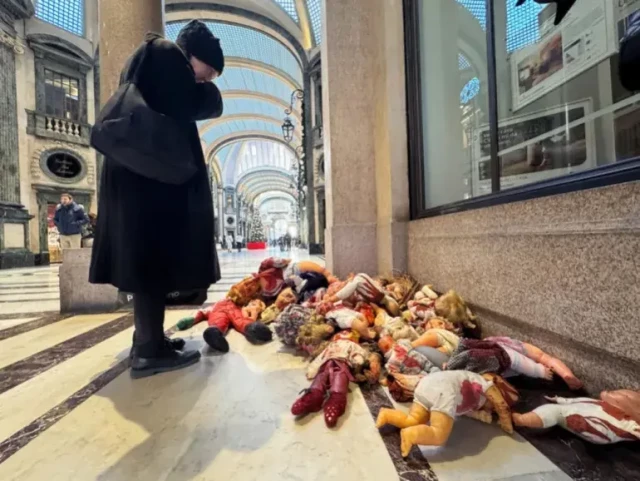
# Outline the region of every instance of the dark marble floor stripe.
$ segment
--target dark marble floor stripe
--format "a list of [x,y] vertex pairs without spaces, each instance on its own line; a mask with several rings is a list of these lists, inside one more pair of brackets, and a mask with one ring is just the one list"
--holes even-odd
[[[418,448],[414,448],[406,459],[402,458],[400,447],[400,431],[392,427],[385,427],[380,430],[380,434],[395,467],[400,481],[438,481],[438,478],[431,468],[427,460]],[[393,408],[393,405],[382,387],[377,386],[372,388],[362,388],[362,392],[365,400],[375,422],[381,408]]]
[[15,387],[94,346],[99,343],[119,333],[133,325],[133,315],[125,315],[87,332],[72,338],[38,353],[0,369],[0,394],[5,392]]
[[58,313],[35,313],[33,314],[15,314],[3,316],[0,316],[0,320],[39,317],[38,319],[14,326],[6,329],[0,330],[0,341],[46,326],[70,317],[73,315],[67,314],[63,315]]
[[53,291],[59,291],[59,287],[57,283],[55,284],[13,284],[5,286],[0,285],[0,292],[5,291],[10,291],[30,289],[43,289]]
[[[1,464],[31,442],[37,437],[74,410],[93,395],[99,391],[121,374],[127,370],[129,366],[129,359],[126,358],[98,376],[92,381],[65,400],[5,440],[0,443],[0,464]],[[166,331],[167,336],[171,336],[176,332],[176,328],[174,327]],[[128,315],[126,319],[131,320]]]

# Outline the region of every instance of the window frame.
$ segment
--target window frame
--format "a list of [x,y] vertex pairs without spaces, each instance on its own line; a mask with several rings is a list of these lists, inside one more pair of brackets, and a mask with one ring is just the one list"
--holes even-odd
[[614,162],[587,170],[502,190],[500,188],[500,160],[498,156],[498,118],[494,15],[494,0],[487,0],[487,51],[489,114],[489,124],[491,143],[491,173],[492,193],[434,207],[427,208],[425,204],[424,167],[424,152],[421,80],[419,5],[420,0],[403,0],[406,87],[407,125],[409,168],[410,219],[414,220],[549,196],[640,180],[640,157]]
[[38,4],[42,0],[35,0],[33,1],[35,12],[35,18],[54,27],[69,33],[70,34],[80,38],[86,38],[87,32],[87,4],[86,0],[81,0],[81,33],[69,29],[64,26],[52,22],[37,15]]

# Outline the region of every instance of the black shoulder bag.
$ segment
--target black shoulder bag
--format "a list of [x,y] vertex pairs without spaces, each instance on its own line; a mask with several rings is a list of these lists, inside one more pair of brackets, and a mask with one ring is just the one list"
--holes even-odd
[[91,144],[97,151],[131,171],[142,176],[162,183],[178,185],[187,182],[197,171],[196,163],[184,127],[174,119],[153,110],[147,103],[138,87],[144,62],[148,54],[151,42],[145,42],[136,52],[122,77],[120,87],[104,106],[97,119],[91,133]]

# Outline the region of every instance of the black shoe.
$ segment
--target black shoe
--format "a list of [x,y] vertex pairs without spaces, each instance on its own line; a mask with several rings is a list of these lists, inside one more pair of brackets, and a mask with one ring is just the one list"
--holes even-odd
[[[165,336],[163,341],[170,344],[171,348],[177,351],[182,351],[186,345],[186,341],[181,338],[175,338],[171,339]],[[134,355],[135,345],[135,331],[134,331],[132,344],[134,344],[130,351],[129,357],[132,359]]]
[[272,332],[270,328],[260,322],[255,322],[248,325],[245,330],[245,336],[247,340],[253,344],[260,344],[268,342],[272,340]]
[[215,327],[209,327],[204,331],[203,335],[204,341],[213,349],[225,353],[229,352],[229,345],[225,337],[219,329]]
[[199,351],[192,351],[192,350],[181,352],[171,349],[165,347],[159,351],[156,357],[143,358],[134,354],[131,364],[130,374],[132,378],[137,379],[184,368],[194,364],[198,362],[201,356]]

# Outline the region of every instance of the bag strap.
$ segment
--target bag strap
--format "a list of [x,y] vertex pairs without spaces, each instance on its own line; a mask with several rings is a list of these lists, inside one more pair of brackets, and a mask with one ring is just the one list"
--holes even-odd
[[138,47],[131,60],[121,77],[120,84],[129,82],[137,85],[139,82],[142,74],[144,62],[147,59],[151,44],[156,40],[154,39],[149,41],[145,41],[142,45]]

